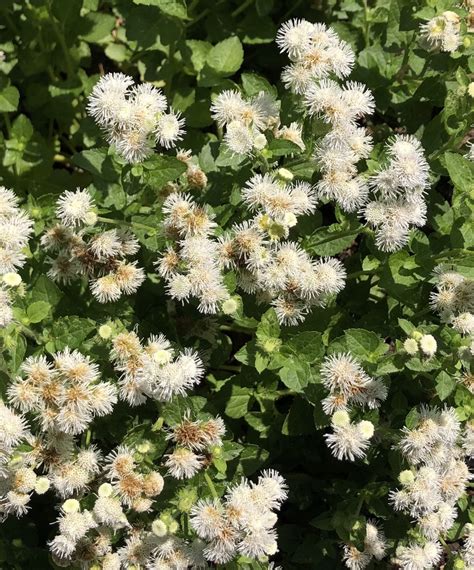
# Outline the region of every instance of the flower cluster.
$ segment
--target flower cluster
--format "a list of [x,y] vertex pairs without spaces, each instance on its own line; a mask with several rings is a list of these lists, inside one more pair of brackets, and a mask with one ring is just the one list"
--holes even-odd
[[117,335],[113,340],[111,355],[116,371],[120,373],[119,386],[119,393],[121,398],[133,406],[144,403],[147,397],[162,401],[169,401],[175,395],[184,395],[191,388],[200,381],[203,375],[203,367],[202,362],[197,353],[187,348],[178,355],[169,342],[163,335],[151,335],[144,346],[135,332],[125,332]]
[[176,536],[162,533],[163,523],[159,518],[152,526],[152,532],[141,532],[137,531],[126,541],[126,545],[117,551],[124,568],[134,565],[146,566],[149,570],[158,570],[171,568],[182,569],[191,568],[195,569],[208,568],[203,552],[204,544],[199,540],[188,542]]
[[357,210],[366,200],[369,192],[366,180],[357,173],[357,164],[360,160],[368,157],[373,147],[372,141],[365,129],[356,123],[365,116],[372,113],[375,106],[373,96],[366,86],[357,82],[348,82],[342,87],[331,77],[342,78],[349,75],[353,67],[355,55],[347,43],[339,39],[335,32],[323,24],[313,24],[305,20],[292,20],[282,25],[277,36],[277,42],[282,52],[287,52],[293,63],[284,69],[282,78],[285,85],[296,93],[302,95],[310,116],[318,116],[331,126],[330,130],[317,144],[314,157],[318,161],[322,176],[316,187],[318,196],[336,201],[343,209],[349,212]]
[[95,446],[79,447],[74,443],[74,438],[65,434],[49,432],[40,437],[36,437],[33,443],[33,448],[30,454],[37,466],[42,465],[53,490],[63,499],[85,492],[100,470],[102,456]]
[[249,294],[256,294],[258,302],[269,302],[274,307],[280,323],[294,325],[302,322],[314,306],[324,306],[328,299],[342,290],[345,284],[345,269],[339,260],[331,258],[314,261],[295,241],[277,241],[286,234],[287,228],[277,223],[272,223],[268,216],[257,216],[252,221],[236,224],[220,238],[220,258],[224,267],[236,270],[240,289]]
[[281,323],[295,324],[302,321],[312,306],[322,306],[330,295],[338,293],[344,286],[345,272],[341,263],[334,259],[312,261],[308,254],[295,243],[290,241],[277,243],[279,239],[288,234],[289,227],[296,223],[296,216],[314,210],[314,197],[310,185],[301,183],[290,186],[278,183],[273,177],[256,175],[248,183],[243,192],[244,199],[252,209],[262,210],[253,220],[235,225],[216,241],[209,238],[215,226],[209,212],[195,203],[189,195],[173,194],[166,199],[163,210],[166,214],[165,225],[168,236],[175,236],[175,245],[167,250],[157,264],[160,275],[166,279],[168,292],[172,298],[183,301],[192,296],[199,298],[199,311],[206,313],[216,313],[230,297],[223,281],[223,270],[231,268],[238,272],[238,284],[247,293],[259,295],[261,301],[272,302]]
[[395,135],[387,145],[388,163],[377,173],[369,181],[376,199],[364,204],[362,212],[368,224],[375,229],[376,245],[383,251],[396,251],[405,245],[409,238],[409,234],[411,226],[420,227],[426,223],[426,205],[423,193],[428,185],[429,168],[420,143],[415,137],[408,135]]
[[277,516],[274,511],[278,509],[287,496],[287,489],[284,479],[275,471],[264,471],[256,484],[244,479],[238,484],[228,490],[223,500],[215,499],[200,500],[191,510],[190,522],[192,527],[200,538],[208,542],[203,554],[207,560],[219,564],[225,564],[231,561],[238,553],[254,559],[267,555],[274,555],[277,551],[276,532],[273,528],[277,521]]
[[437,350],[437,340],[430,334],[423,334],[416,330],[412,332],[411,336],[404,341],[403,346],[406,353],[411,356],[417,356],[421,351],[421,355],[430,358],[434,356]]
[[349,544],[344,545],[344,549],[343,560],[347,568],[351,570],[361,570],[369,565],[374,557],[377,561],[382,560],[385,555],[387,547],[386,540],[383,533],[380,530],[375,522],[369,520],[366,524],[364,543],[364,549],[361,551],[353,545]]
[[23,412],[33,413],[43,431],[60,432],[73,435],[83,433],[95,417],[110,414],[117,399],[115,387],[111,383],[99,381],[99,370],[97,365],[78,351],[67,348],[63,351],[54,353],[51,362],[44,356],[32,356],[27,358],[21,366],[24,377],[18,377],[9,386],[7,391],[9,403]]
[[[18,206],[18,199],[12,190],[0,186],[0,277],[3,277],[3,283],[7,284],[15,284],[15,277],[17,280],[16,271],[24,265],[26,258],[24,251],[32,232],[33,222]],[[12,321],[13,317],[10,294],[3,284],[0,287],[0,327],[6,326]]]
[[224,139],[227,146],[233,153],[245,155],[257,150],[263,149],[268,142],[263,132],[279,124],[279,105],[269,94],[262,92],[246,101],[237,90],[225,90],[218,95],[211,106],[211,115],[221,128],[226,127]]
[[451,11],[445,11],[440,15],[433,18],[420,26],[422,37],[431,49],[447,52],[455,52],[461,43],[460,28],[460,19],[459,15]]
[[[190,542],[178,536],[180,526],[168,510],[147,524],[131,515],[150,511],[153,501],[162,491],[164,482],[159,472],[144,466],[145,460],[130,447],[121,445],[103,460],[94,452],[81,451],[83,464],[94,464],[94,481],[88,481],[88,485],[73,489],[63,504],[57,521],[59,532],[48,544],[55,563],[63,567],[97,563],[107,570],[113,570],[138,565],[152,569],[167,568],[208,568],[208,561],[226,563],[239,554],[257,559],[277,552],[275,525],[277,518],[275,512],[287,497],[285,480],[274,471],[264,471],[255,484],[245,480],[228,490],[223,500],[215,499],[199,500],[190,510],[192,528],[200,538]],[[169,432],[169,439],[200,451],[213,442],[219,442],[224,428],[220,420],[192,422],[187,415],[180,424],[174,426]]]
[[437,542],[427,541],[422,545],[415,542],[411,542],[405,546],[399,546],[396,551],[396,555],[391,561],[403,570],[426,570],[434,568],[440,562],[442,554],[442,546]]
[[372,378],[365,372],[357,361],[352,355],[342,353],[326,357],[321,368],[321,376],[323,384],[329,391],[329,395],[322,401],[323,409],[327,415],[332,414],[332,424],[333,432],[325,435],[325,439],[333,454],[339,459],[348,459],[352,461],[365,455],[374,432],[374,426],[370,421],[362,420],[356,423],[351,422],[348,411],[350,406],[358,406],[371,409],[377,408],[387,395],[387,388],[380,380]]
[[29,500],[37,482],[36,474],[27,463],[19,462],[18,446],[26,441],[30,436],[26,421],[0,401],[0,513],[3,521],[11,513],[20,516],[27,512]]
[[201,168],[196,164],[194,162],[191,151],[179,149],[175,157],[186,165],[186,174],[185,172],[186,181],[190,189],[204,190],[208,182],[207,176]]
[[[348,76],[354,63],[354,54],[345,43],[338,39],[337,34],[322,24],[312,24],[304,20],[292,20],[282,25],[277,36],[277,42],[282,51],[286,51],[293,62],[283,73],[283,82],[294,92],[303,96],[304,103],[310,116],[317,116],[330,125],[330,131],[317,143],[314,156],[322,175],[315,188],[319,197],[335,201],[346,212],[361,211],[370,226],[375,229],[377,246],[383,251],[394,251],[402,247],[408,240],[410,226],[423,226],[426,220],[426,206],[422,194],[428,183],[428,166],[420,144],[415,137],[396,135],[388,146],[389,164],[369,180],[358,172],[357,163],[362,159],[368,158],[373,147],[372,139],[365,129],[357,123],[362,119],[373,112],[375,105],[373,95],[364,84],[350,81],[341,86],[335,79]],[[370,189],[376,198],[369,202]]]
[[189,194],[173,193],[164,201],[163,210],[165,215],[164,228],[166,235],[174,240],[174,245],[168,249],[157,263],[158,272],[167,281],[167,291],[171,297],[180,301],[187,301],[191,296],[199,299],[199,310],[204,313],[216,313],[224,301],[229,298],[229,294],[224,284],[217,255],[217,241],[209,239],[216,225],[209,210],[196,204]]
[[352,405],[374,409],[380,406],[380,402],[386,398],[387,390],[384,384],[379,380],[370,377],[351,354],[339,353],[326,357],[321,368],[321,374],[323,385],[331,392],[322,402],[325,413],[329,415],[340,410],[346,411]]
[[211,460],[213,451],[222,446],[222,437],[225,432],[225,427],[222,419],[218,417],[205,420],[200,420],[192,421],[188,411],[180,423],[170,428],[167,438],[173,442],[176,446],[172,452],[166,456],[166,460],[165,464],[170,475],[177,479],[191,478]]
[[174,147],[183,135],[184,120],[171,109],[166,113],[168,105],[166,98],[159,89],[148,83],[134,85],[132,77],[119,73],[109,73],[101,78],[90,93],[87,109],[98,125],[104,129],[109,143],[114,146],[118,154],[130,163],[137,163],[141,162],[153,153],[153,147],[158,144],[165,148]]
[[464,563],[466,568],[474,567],[474,524],[469,523],[464,526],[465,536],[464,545],[461,554],[462,559]]
[[246,184],[241,192],[243,201],[250,211],[258,213],[255,221],[271,235],[273,230],[278,234],[283,232],[286,238],[288,235],[289,229],[295,225],[299,216],[314,213],[316,209],[316,199],[314,188],[306,182],[287,183],[279,177],[278,178],[273,174],[255,174]]
[[438,312],[442,321],[450,324],[455,330],[464,335],[474,335],[474,280],[465,277],[459,273],[448,267],[442,266],[438,266],[435,271],[436,281],[436,290],[431,295],[431,307]]
[[[69,498],[63,503],[58,521],[59,533],[48,543],[54,560],[59,566],[76,566],[95,561],[100,563],[102,568],[115,570],[135,564],[154,568],[169,561],[171,567],[185,568],[206,566],[202,553],[196,543],[189,544],[174,535],[179,529],[179,525],[169,516],[164,515],[151,523],[151,531],[145,530],[142,521],[135,525],[133,514],[149,512],[155,499],[163,491],[164,481],[159,472],[146,467],[132,448],[121,445],[107,456],[96,470],[94,479],[97,485],[95,494],[85,488],[75,490],[76,498]],[[116,545],[121,538],[125,539],[122,545]],[[83,510],[83,504],[89,507]]]
[[[112,485],[101,487],[102,491],[98,497],[104,499],[98,506],[97,501],[94,510],[101,524],[111,524],[107,521],[109,517],[107,511],[109,507],[113,510],[114,505],[121,503],[137,512],[145,512],[150,510],[154,498],[162,492],[164,485],[164,480],[158,471],[150,471],[143,473],[139,470],[133,455],[133,450],[125,446],[120,446],[106,457],[105,469],[107,478]],[[116,522],[112,521],[113,524],[120,524],[121,516]]]
[[144,270],[137,266],[137,262],[128,262],[126,258],[137,253],[139,246],[135,236],[127,231],[114,229],[102,231],[96,226],[97,216],[94,210],[94,202],[88,191],[78,189],[73,192],[65,191],[58,200],[57,217],[61,222],[47,230],[41,238],[41,244],[50,256],[51,267],[48,274],[54,281],[67,284],[73,280],[85,277],[89,280],[92,294],[101,303],[116,301],[123,295],[135,293],[145,278]]
[[315,82],[332,75],[341,78],[348,76],[353,68],[355,60],[355,55],[349,44],[340,39],[334,31],[321,23],[314,23],[304,20],[295,19],[285,22],[277,32],[276,42],[282,52],[286,52],[292,63],[284,69],[282,78],[286,87],[299,94],[304,94]]
[[[441,547],[437,541],[440,535],[444,535],[452,527],[457,516],[456,502],[465,492],[470,476],[468,468],[464,460],[464,451],[460,444],[460,423],[454,409],[447,407],[441,410],[437,408],[422,407],[413,428],[403,428],[403,434],[398,446],[411,469],[400,472],[399,479],[402,488],[390,492],[390,499],[395,509],[410,515],[416,521],[419,532],[428,542],[423,546],[411,543],[396,554],[402,568],[431,568],[440,557]],[[413,566],[417,560],[419,566]]]

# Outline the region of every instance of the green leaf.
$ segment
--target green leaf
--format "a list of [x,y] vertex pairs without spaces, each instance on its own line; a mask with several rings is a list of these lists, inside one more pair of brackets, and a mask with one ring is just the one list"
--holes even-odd
[[218,75],[224,77],[232,75],[241,67],[244,54],[241,42],[238,37],[234,36],[222,41],[215,45],[209,52],[206,59],[206,62],[210,69]]
[[474,192],[474,164],[461,155],[459,154],[447,152],[444,156],[447,170],[454,185],[460,189],[469,193]]
[[48,349],[51,352],[55,350],[63,350],[67,346],[72,349],[80,349],[83,342],[92,332],[96,330],[96,323],[92,320],[88,318],[81,318],[77,316],[66,316],[54,321],[50,335],[50,340],[48,344]]
[[348,228],[346,224],[332,224],[332,225],[318,229],[306,241],[306,247],[310,252],[315,253],[321,256],[325,256],[334,255],[350,247],[362,227],[358,224]]
[[305,362],[298,361],[292,358],[293,359],[288,359],[287,364],[279,371],[279,375],[282,381],[288,388],[297,392],[303,392],[303,390],[308,384],[311,378],[311,371],[309,365]]
[[374,332],[363,329],[350,329],[345,332],[346,343],[348,350],[355,356],[364,359],[374,361],[388,350],[388,345],[383,342]]
[[159,189],[168,182],[175,180],[186,171],[186,166],[183,162],[172,156],[154,156],[154,157],[146,161],[143,166],[146,171],[144,177],[147,183]]
[[12,127],[11,132],[12,138],[16,139],[24,143],[28,141],[32,138],[34,131],[31,121],[24,115],[19,115],[15,120]]
[[19,101],[19,92],[17,88],[13,86],[8,86],[1,91],[0,92],[0,112],[12,112],[17,110]]
[[59,301],[63,295],[62,291],[58,288],[54,282],[44,275],[41,275],[35,283],[31,293],[33,301],[43,301],[47,302],[50,306],[56,306]]
[[452,393],[456,386],[456,382],[455,379],[444,371],[440,371],[435,380],[436,384],[436,392],[441,401],[444,401]]
[[115,170],[114,165],[106,149],[89,149],[73,155],[72,160],[73,163],[86,171],[104,180],[112,181],[118,178],[118,174]]
[[288,350],[298,358],[302,359],[310,364],[323,356],[325,350],[321,333],[310,331],[305,331],[290,338],[283,346],[281,352],[287,354]]
[[416,407],[415,407],[410,410],[410,411],[405,418],[405,423],[406,427],[410,429],[414,429],[417,427],[420,417],[420,415]]
[[232,385],[231,394],[229,399],[226,404],[225,408],[225,412],[228,417],[236,419],[243,417],[247,412],[250,399],[250,394],[248,389],[236,385]]
[[172,401],[167,403],[163,406],[161,414],[168,425],[172,426],[180,423],[187,412],[190,411],[193,418],[198,416],[199,412],[203,409],[207,402],[206,398],[199,396],[175,396]]
[[300,397],[295,397],[293,401],[290,409],[282,427],[282,432],[284,435],[293,436],[307,435],[315,432],[313,417],[313,408],[308,402]]
[[204,68],[209,51],[212,49],[212,44],[206,41],[189,39],[185,41],[186,47],[190,49],[190,54],[187,54],[186,50],[184,50],[184,57],[189,56],[189,60],[197,73]]
[[31,304],[27,309],[26,313],[28,318],[31,323],[37,323],[45,319],[48,315],[52,306],[48,302],[44,301],[36,301]]
[[257,349],[255,340],[252,340],[243,346],[236,352],[234,356],[236,360],[242,363],[247,365],[254,366]]
[[269,452],[260,446],[254,445],[246,445],[240,456],[240,463],[243,469],[244,474],[248,476],[258,470],[267,460],[269,456]]
[[241,75],[242,86],[247,96],[253,96],[257,95],[262,91],[267,93],[276,98],[277,94],[277,91],[275,87],[269,83],[267,79],[255,73],[250,73],[246,72]]
[[280,334],[280,325],[276,313],[274,309],[269,309],[262,317],[260,322],[257,327],[256,336],[260,344],[264,343],[266,340],[271,339],[278,338]]
[[79,36],[85,41],[89,43],[95,43],[100,44],[111,40],[112,36],[111,34],[115,26],[116,18],[110,14],[106,14],[97,12],[92,12],[86,15],[85,15],[81,23],[85,25],[85,31]]
[[280,139],[273,139],[269,144],[267,148],[269,149],[274,157],[285,156],[295,154],[300,154],[302,151],[300,147],[294,143],[288,140]]
[[17,332],[10,336],[8,344],[8,350],[10,366],[13,373],[16,373],[20,367],[25,357],[27,344],[24,336]]
[[170,16],[175,17],[181,19],[187,19],[187,9],[184,0],[133,0],[133,3],[139,5],[153,6],[157,7],[164,13]]

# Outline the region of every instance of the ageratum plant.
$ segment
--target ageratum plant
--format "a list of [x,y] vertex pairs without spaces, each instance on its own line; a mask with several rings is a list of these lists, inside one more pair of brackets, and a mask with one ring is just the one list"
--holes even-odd
[[331,0],[309,3],[285,0],[4,0],[0,6],[0,568],[70,568],[83,570],[293,569],[386,568],[409,570],[474,568],[474,525],[469,464],[474,454],[474,162],[474,3],[470,0]]

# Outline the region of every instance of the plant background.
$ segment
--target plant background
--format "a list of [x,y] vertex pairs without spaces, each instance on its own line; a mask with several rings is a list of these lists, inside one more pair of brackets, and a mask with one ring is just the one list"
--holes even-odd
[[[56,198],[66,189],[90,188],[103,216],[128,224],[141,241],[140,261],[149,277],[137,295],[103,306],[94,301],[82,283],[58,287],[46,277],[47,266],[37,238],[31,241],[30,259],[22,274],[28,290],[16,312],[18,323],[1,333],[0,384],[2,392],[26,354],[63,349],[67,345],[88,353],[99,362],[105,377],[115,377],[108,360],[109,345],[96,332],[105,322],[130,329],[138,324],[141,337],[161,331],[180,346],[195,346],[206,358],[208,377],[188,399],[159,407],[152,401],[137,410],[120,403],[112,415],[94,423],[93,439],[106,451],[127,437],[131,442],[146,437],[164,445],[152,428],[158,416],[173,420],[189,407],[222,415],[228,428],[228,442],[213,466],[217,482],[252,475],[265,466],[276,468],[286,477],[291,491],[280,517],[278,562],[285,568],[334,569],[340,563],[340,540],[357,539],[363,517],[381,518],[391,544],[406,536],[411,521],[393,512],[386,499],[403,465],[392,445],[409,412],[421,402],[453,404],[463,420],[472,416],[472,395],[454,379],[461,372],[457,352],[462,339],[429,310],[428,299],[433,286],[432,270],[440,262],[453,262],[462,274],[474,276],[473,164],[462,156],[474,119],[467,87],[474,73],[474,52],[468,38],[456,54],[429,54],[419,46],[419,23],[454,5],[448,0],[345,0],[341,1],[219,0],[161,0],[2,0],[0,7],[0,114],[0,181],[24,198],[38,237],[53,218]],[[377,108],[367,125],[381,144],[393,132],[416,134],[421,140],[430,163],[433,184],[428,197],[429,222],[423,230],[413,232],[409,245],[393,255],[380,253],[357,219],[325,203],[315,215],[304,217],[297,226],[305,249],[316,256],[339,255],[349,272],[348,285],[331,307],[315,310],[300,327],[279,327],[274,315],[244,296],[244,311],[238,318],[204,317],[189,303],[183,307],[168,300],[152,265],[165,242],[160,233],[162,186],[182,176],[185,166],[171,156],[156,156],[141,166],[123,166],[111,152],[91,118],[85,115],[85,100],[100,74],[118,70],[162,87],[172,106],[186,116],[187,134],[180,147],[191,149],[210,180],[200,199],[212,206],[221,227],[242,219],[239,189],[252,173],[253,163],[227,154],[209,112],[212,94],[239,85],[248,96],[264,90],[279,94],[285,125],[301,113],[299,102],[278,83],[285,60],[273,43],[278,25],[294,17],[326,22],[359,54],[351,79],[365,82],[374,93]],[[365,461],[352,464],[333,460],[322,438],[329,421],[318,405],[324,394],[317,374],[323,354],[349,349],[371,374],[384,376],[391,388],[387,402],[369,418],[377,425],[376,442]],[[45,542],[53,535],[56,512],[49,494],[34,499],[30,513],[19,521],[9,518],[0,531],[0,566],[4,568],[50,568]],[[416,327],[437,337],[438,355],[428,362],[402,355],[401,342]],[[287,147],[273,148],[271,156],[303,180],[318,179],[309,144],[305,155],[293,159]],[[461,517],[449,536],[455,544],[463,522],[468,520],[467,500],[463,499]],[[321,132],[319,123],[306,122],[306,142]],[[378,168],[379,144],[368,162],[369,172]],[[232,291],[236,278],[230,271],[225,280]],[[174,496],[171,482],[162,498]]]

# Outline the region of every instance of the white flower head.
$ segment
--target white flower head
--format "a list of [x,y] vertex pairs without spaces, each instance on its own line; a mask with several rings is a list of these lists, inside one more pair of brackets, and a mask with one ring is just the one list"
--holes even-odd
[[74,191],[65,191],[58,200],[56,214],[63,224],[70,226],[77,226],[86,223],[88,214],[94,209],[94,202],[88,190],[79,188]]
[[183,138],[184,132],[184,119],[180,117],[180,114],[170,109],[170,112],[161,116],[158,121],[155,132],[156,141],[162,146],[168,149],[175,146]]

